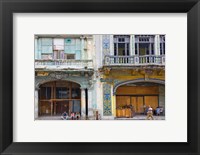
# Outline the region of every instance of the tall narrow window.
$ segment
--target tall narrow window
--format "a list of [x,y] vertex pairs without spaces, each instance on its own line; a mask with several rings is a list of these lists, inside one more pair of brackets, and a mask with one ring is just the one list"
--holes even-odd
[[139,44],[135,43],[135,55],[138,55],[138,45]]
[[114,38],[114,55],[119,56],[129,56],[130,54],[130,36],[128,35],[115,35]]
[[165,55],[165,35],[160,35],[160,55]]
[[135,48],[135,54],[144,55],[153,55],[154,53],[154,35],[136,35],[135,38],[136,36],[135,41],[136,39]]
[[44,59],[52,59],[53,47],[53,39],[51,38],[41,38],[41,58]]

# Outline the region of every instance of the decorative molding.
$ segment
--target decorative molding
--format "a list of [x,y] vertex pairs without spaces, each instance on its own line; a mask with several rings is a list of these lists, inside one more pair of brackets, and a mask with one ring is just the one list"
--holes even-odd
[[110,35],[103,35],[102,40],[103,47],[103,51],[104,55],[110,55]]
[[103,86],[103,115],[106,116],[112,116],[112,111],[111,96],[111,85],[106,83],[104,83]]
[[74,76],[70,75],[67,73],[60,72],[56,73],[58,72],[54,72],[52,73],[51,73],[47,76],[36,76],[35,79],[35,89],[40,87],[40,85],[45,83],[58,80],[62,80],[74,82],[80,84],[81,88],[85,89],[86,88],[90,88],[92,84],[91,81],[91,77],[79,76]]

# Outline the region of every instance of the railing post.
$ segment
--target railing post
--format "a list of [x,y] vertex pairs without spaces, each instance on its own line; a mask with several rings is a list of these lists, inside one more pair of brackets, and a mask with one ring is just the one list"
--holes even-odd
[[110,65],[110,57],[109,56],[105,56],[105,63],[106,65]]
[[139,57],[138,56],[134,56],[134,64],[139,64]]
[[162,56],[162,64],[165,64],[165,56]]

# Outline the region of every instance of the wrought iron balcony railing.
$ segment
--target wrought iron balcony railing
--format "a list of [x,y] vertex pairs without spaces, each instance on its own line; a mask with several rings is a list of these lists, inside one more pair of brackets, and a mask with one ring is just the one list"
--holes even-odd
[[93,68],[93,60],[78,60],[57,59],[35,59],[35,68],[42,68],[53,69],[60,68],[58,69],[67,68],[73,68],[78,69],[76,68],[80,69],[82,68],[84,69],[89,68]]
[[106,55],[104,61],[104,65],[109,66],[114,66],[118,65],[123,66],[130,66],[128,65],[132,66],[145,65],[165,65],[165,55],[151,55],[135,56],[116,56]]

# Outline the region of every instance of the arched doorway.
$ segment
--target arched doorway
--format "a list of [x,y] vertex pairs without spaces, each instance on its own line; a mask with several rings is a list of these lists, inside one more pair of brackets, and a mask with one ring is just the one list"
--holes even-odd
[[63,81],[59,80],[57,81],[53,81],[45,83],[40,85],[39,94],[39,115],[59,115],[66,111],[69,114],[73,112],[80,113],[81,113],[81,94],[80,85],[74,82],[68,81]]
[[163,90],[164,85],[160,83],[146,82],[139,82],[133,83],[129,82],[122,85],[120,85],[120,86],[116,88],[116,116],[119,117],[133,117],[133,115],[138,114],[145,114],[146,111],[149,105],[155,110],[158,107],[163,107],[164,109],[164,101],[163,95],[164,97]]

